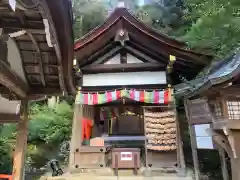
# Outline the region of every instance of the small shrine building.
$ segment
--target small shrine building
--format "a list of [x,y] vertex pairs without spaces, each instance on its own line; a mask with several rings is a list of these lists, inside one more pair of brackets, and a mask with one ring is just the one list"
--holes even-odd
[[[217,149],[220,155],[222,167],[223,179],[228,180],[231,176],[233,180],[240,180],[240,174],[239,170],[240,164],[240,144],[239,146],[240,130],[239,124],[240,116],[240,55],[238,50],[235,54],[222,61],[215,64],[203,78],[197,79],[188,83],[191,87],[189,91],[185,96],[185,105],[189,126],[192,145],[193,156],[195,171],[195,176],[197,180],[200,179],[200,173],[201,175],[198,159],[197,149]],[[230,165],[231,173],[227,172],[228,166],[226,159],[230,157]]]
[[183,76],[186,80],[192,80],[200,71],[210,63],[211,57],[188,50],[185,44],[170,38],[160,33],[149,27],[139,20],[126,9],[122,6],[118,6],[112,13],[103,24],[97,27],[75,42],[74,50],[75,56],[74,64],[75,72],[75,82],[78,87],[78,93],[76,97],[75,116],[73,121],[69,168],[72,173],[76,172],[80,172],[85,169],[103,169],[109,168],[114,170],[115,175],[118,175],[118,169],[133,169],[135,174],[140,173],[139,169],[144,169],[150,172],[157,170],[164,170],[184,175],[186,166],[185,164],[179,125],[175,106],[173,85],[180,83]]

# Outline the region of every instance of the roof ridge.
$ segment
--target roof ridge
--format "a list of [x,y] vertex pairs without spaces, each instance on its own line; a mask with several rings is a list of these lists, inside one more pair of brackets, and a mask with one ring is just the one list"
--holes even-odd
[[[141,23],[141,25],[145,26],[147,28],[157,34],[163,37],[164,38],[171,40],[180,45],[184,47],[188,47],[186,43],[182,41],[178,40],[175,39],[171,37],[166,35],[159,32],[155,29],[144,23],[140,20],[132,13],[125,7],[116,7],[110,14],[104,22],[104,23],[101,24],[97,26],[93,29],[89,31],[89,32],[85,34],[81,37],[76,40],[75,39],[75,44],[80,42],[82,40],[87,38],[88,37],[95,31],[106,24],[107,24],[107,20],[111,18],[115,13],[117,14],[117,10],[118,11],[122,10],[124,11],[133,17],[137,22]],[[116,19],[121,16],[124,17],[124,15],[118,15],[116,17]]]

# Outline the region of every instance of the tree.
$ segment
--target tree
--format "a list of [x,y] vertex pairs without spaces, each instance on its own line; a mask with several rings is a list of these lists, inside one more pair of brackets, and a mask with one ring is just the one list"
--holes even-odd
[[180,32],[178,31],[184,23],[181,18],[182,18],[184,14],[183,9],[184,9],[183,4],[181,0],[172,0],[166,1],[160,0],[156,0],[155,3],[149,4],[143,6],[138,8],[136,12],[136,16],[145,23],[152,27],[158,31],[165,34],[169,36],[180,36],[175,32]]
[[66,141],[69,141],[71,132],[73,113],[72,107],[65,101],[62,101],[54,107],[49,108],[47,104],[38,104],[34,103],[30,109],[30,114],[29,135],[28,142],[29,140],[28,153],[28,162],[30,166],[39,168],[45,165],[50,159],[55,158],[59,159],[59,153],[61,144]]
[[[40,168],[46,165],[49,160],[53,158],[62,159],[66,157],[61,157],[60,150],[61,144],[66,141],[69,141],[70,137],[73,114],[72,106],[65,101],[61,101],[57,106],[49,108],[47,103],[34,103],[30,105],[30,112],[29,116],[30,118],[29,127],[28,148],[26,158],[27,169],[34,168]],[[0,173],[11,173],[12,163],[12,152],[14,148],[16,137],[16,125],[8,124],[0,127]]]
[[11,173],[12,167],[12,161],[11,156],[9,152],[11,152],[11,147],[8,141],[8,139],[1,134],[0,141],[0,173],[9,174]]
[[82,37],[83,35],[87,33],[91,30],[104,22],[108,13],[106,8],[104,5],[104,4],[97,0],[74,0],[72,1],[73,9],[73,27],[74,31],[75,39]]
[[1,125],[0,128],[0,174],[2,173],[7,174],[11,174],[12,168],[12,154],[15,142],[16,136],[16,125],[11,124],[7,124],[5,125]]
[[219,59],[226,56],[227,54],[231,54],[235,49],[235,48],[239,46],[240,38],[240,2],[239,0],[227,0],[229,1],[221,0],[186,0],[187,8],[185,19],[191,22],[191,25],[188,31],[183,37],[182,39],[187,42],[189,46],[203,53],[211,54],[212,55]]

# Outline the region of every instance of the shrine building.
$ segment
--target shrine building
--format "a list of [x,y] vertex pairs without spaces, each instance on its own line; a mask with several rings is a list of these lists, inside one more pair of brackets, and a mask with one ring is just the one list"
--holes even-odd
[[115,175],[118,175],[122,169],[132,169],[135,174],[159,171],[165,170],[165,171],[184,176],[186,168],[179,125],[174,96],[174,85],[181,83],[182,79],[193,80],[199,72],[210,63],[211,57],[188,50],[186,44],[170,38],[158,32],[146,25],[125,9],[123,5],[119,5],[111,14],[104,23],[91,31],[75,42],[74,51],[75,57],[74,63],[75,75],[74,83],[77,84],[78,93],[76,97],[75,108],[75,114],[73,122],[70,154],[69,169],[72,174],[86,170],[99,169],[109,169],[113,171]]

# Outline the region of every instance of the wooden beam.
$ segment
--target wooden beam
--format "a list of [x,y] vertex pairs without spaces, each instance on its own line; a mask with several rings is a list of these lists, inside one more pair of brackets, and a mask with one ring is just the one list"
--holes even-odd
[[[127,43],[129,46],[142,52],[148,56],[156,60],[160,63],[165,64],[167,65],[169,60],[168,61],[169,57],[165,57],[157,52],[155,52],[146,47],[142,44],[138,42],[139,43],[132,41],[127,42]],[[187,77],[190,77],[190,79],[194,77],[195,77],[199,70],[199,66],[194,66],[194,64],[185,62],[186,61],[177,61],[178,62],[174,63],[174,67],[173,65],[176,74],[177,71],[178,73]],[[138,58],[143,58],[139,56]],[[201,65],[200,68],[201,70]]]
[[223,178],[223,180],[229,180],[229,176],[226,160],[226,155],[225,150],[221,147],[218,148],[220,159],[222,172]]
[[194,169],[195,177],[196,180],[200,180],[200,170],[198,156],[197,151],[197,147],[196,136],[194,126],[190,124],[191,120],[191,117],[188,110],[189,105],[189,101],[186,99],[184,100],[184,104],[187,120],[188,120],[189,130],[191,145],[193,160]]
[[[169,61],[169,56],[171,53],[164,52],[164,50],[163,49],[159,49],[159,47],[157,47],[153,44],[150,43],[144,44],[141,42],[140,42],[135,36],[133,40],[129,42],[129,45],[137,48],[141,51],[146,53],[150,55],[150,57],[155,57],[156,60],[158,60],[163,63],[164,62],[168,63]],[[196,64],[194,62],[187,60],[184,59],[180,57],[178,57],[176,58],[180,60],[177,60],[175,64],[177,63],[184,66],[185,67],[196,67]]]
[[[18,44],[20,51],[34,52],[35,54],[36,50],[35,46],[34,46],[32,41],[24,41],[18,40],[16,37],[16,40]],[[47,42],[43,42],[43,43],[38,42],[38,45],[41,50],[41,51],[48,52],[52,52],[53,48],[49,47],[47,44]]]
[[14,114],[10,114],[0,113],[0,124],[9,123],[18,123],[20,120],[20,115]]
[[106,35],[105,33],[101,35],[97,38],[95,39],[93,44],[90,43],[90,41],[83,46],[85,47],[82,47],[76,51],[75,50],[75,55],[80,59],[85,59],[85,58],[90,56],[93,53],[97,51],[99,51],[99,49],[103,48],[103,46],[107,44],[109,42],[113,41],[113,39],[115,36],[117,30],[118,30],[117,26],[119,23],[120,22],[119,19],[112,23],[117,25],[115,26],[111,26],[110,29],[109,28]]
[[144,54],[144,52],[141,52],[129,46],[125,46],[124,48],[131,54],[137,57],[139,56],[146,61],[150,62],[151,63],[156,63],[160,62]]
[[[177,132],[177,136],[178,156],[179,165],[177,166],[180,168],[178,174],[180,176],[185,176],[186,174],[186,165],[184,156],[183,147],[183,142],[181,137],[180,124],[178,115],[177,110],[178,109],[174,108],[175,114],[176,116]],[[175,108],[176,107],[175,100],[174,101],[174,106]]]
[[46,96],[44,95],[52,96],[56,96],[54,95],[58,96],[63,94],[63,90],[62,92],[59,88],[44,88],[37,86],[32,86],[31,90],[32,89],[27,95],[27,98],[38,96]]
[[12,174],[13,176],[13,180],[23,180],[24,166],[25,158],[25,154],[27,147],[28,128],[28,102],[26,101],[22,101],[22,107],[23,119],[19,121],[17,131],[16,144],[13,161],[13,170]]
[[123,64],[127,64],[127,52],[123,50],[121,50],[120,53],[120,63]]
[[41,50],[36,40],[32,34],[30,33],[28,33],[29,36],[35,46],[37,53],[35,59],[36,57],[36,61],[40,64],[38,66],[40,70],[40,73],[41,81],[44,88],[46,85],[46,83],[44,75],[43,61],[42,57]]
[[119,46],[111,50],[102,56],[99,56],[101,55],[95,57],[95,58],[93,57],[89,58],[89,63],[95,61],[93,60],[97,60],[92,64],[102,64],[106,62],[119,53],[120,53],[121,47]]
[[[79,66],[84,66],[84,65],[93,63],[94,64],[100,64],[101,62],[102,61],[97,58],[101,57],[117,48],[118,50],[119,48],[119,46],[117,46],[116,42],[110,42],[112,41],[108,42],[102,47],[104,48],[99,49],[92,53],[91,53],[90,57],[88,54],[88,57],[86,56],[80,59],[78,60],[80,60],[79,64],[81,65]],[[76,51],[76,55],[78,54]],[[78,59],[78,56],[77,57]]]
[[[57,64],[52,64],[44,63],[41,65],[54,68],[58,68],[60,66]],[[27,67],[32,67],[33,68],[39,65],[38,63],[24,63],[24,66]]]
[[32,0],[37,6],[37,8],[42,17],[48,18],[50,32],[51,36],[51,40],[54,46],[54,49],[56,53],[59,66],[59,82],[61,90],[67,93],[76,93],[76,89],[73,80],[73,76],[72,72],[73,68],[73,52],[74,46],[73,48],[74,41],[72,27],[72,18],[71,5],[71,1],[62,0],[58,0],[58,4],[54,1],[48,1],[44,0],[42,1],[36,0]]
[[30,33],[35,34],[45,35],[45,30],[43,29],[37,29],[23,28],[25,29],[19,28],[4,28],[4,32],[7,34],[13,33],[19,31],[24,30]]
[[[34,37],[30,32],[27,32],[27,33],[35,47],[37,52],[35,56],[36,62],[40,63],[39,64],[38,66],[39,68],[41,81],[44,88],[46,85],[46,83],[44,75],[43,62],[40,46],[38,45],[37,41]],[[27,25],[27,20],[23,11],[17,11],[16,13],[19,18],[22,25]]]
[[[37,6],[39,11],[43,17],[47,17],[50,28],[50,32],[51,41],[56,54],[59,66],[58,67],[58,73],[60,89],[65,93],[67,93],[66,82],[67,82],[64,75],[66,71],[68,77],[72,76],[73,75],[67,72],[71,69],[71,73],[72,73],[72,69],[73,68],[68,68],[72,66],[73,54],[69,53],[70,52],[71,52],[70,48],[72,48],[73,50],[72,44],[66,44],[62,41],[65,41],[66,35],[66,31],[70,32],[68,27],[66,27],[66,17],[59,13],[66,13],[63,11],[59,11],[57,14],[57,10],[61,9],[66,9],[65,7],[63,8],[63,6],[64,2],[59,2],[57,6],[56,3],[43,1],[39,1],[35,0],[34,2]],[[64,32],[63,34],[60,27],[59,26],[60,29],[56,30],[56,23],[58,24],[60,22],[61,26],[65,26],[64,28]],[[72,78],[68,79],[72,87]],[[59,21],[59,17],[62,17],[61,21]],[[48,49],[53,49],[47,45]],[[68,39],[72,39],[72,37],[68,37]],[[69,60],[67,61],[69,62],[65,62],[65,59]],[[61,33],[61,35],[58,34]],[[59,43],[62,42],[64,43]]]
[[3,40],[0,39],[0,51],[1,49],[0,57],[0,61],[2,61],[6,63],[6,64],[10,63],[8,61],[8,48],[7,41]]
[[153,49],[148,48],[146,44],[142,44],[133,40],[132,40],[125,43],[129,46],[126,47],[132,47],[134,49],[139,51],[140,52],[141,52],[150,57],[157,60],[159,62],[168,64],[168,62],[169,62],[167,58],[158,52],[151,50]]
[[75,164],[76,166],[75,158],[75,154],[76,150],[80,148],[82,144],[82,129],[83,111],[83,105],[75,104],[74,113],[74,115],[72,125],[72,132],[70,148],[69,167],[70,172],[75,170],[76,169]]
[[161,70],[165,70],[165,66],[161,64],[153,63],[133,63],[129,64],[104,64],[92,65],[84,67],[81,69],[83,72],[84,73],[95,73],[112,72],[125,72],[138,71]]
[[21,30],[30,30],[38,32],[43,32],[41,33],[42,35],[45,29],[44,25],[42,21],[35,21],[33,22],[27,21],[25,25],[21,24],[17,18],[1,18],[0,21],[0,28],[16,30],[16,31]]
[[[51,78],[55,78],[58,79],[59,78],[59,74],[45,74],[46,79],[47,77]],[[28,73],[28,76],[39,76],[39,73]]]
[[12,91],[13,92],[18,96],[22,98],[25,98],[29,89],[28,85],[14,72],[13,72],[9,66],[4,63],[5,62],[0,61],[0,84],[1,84]]

